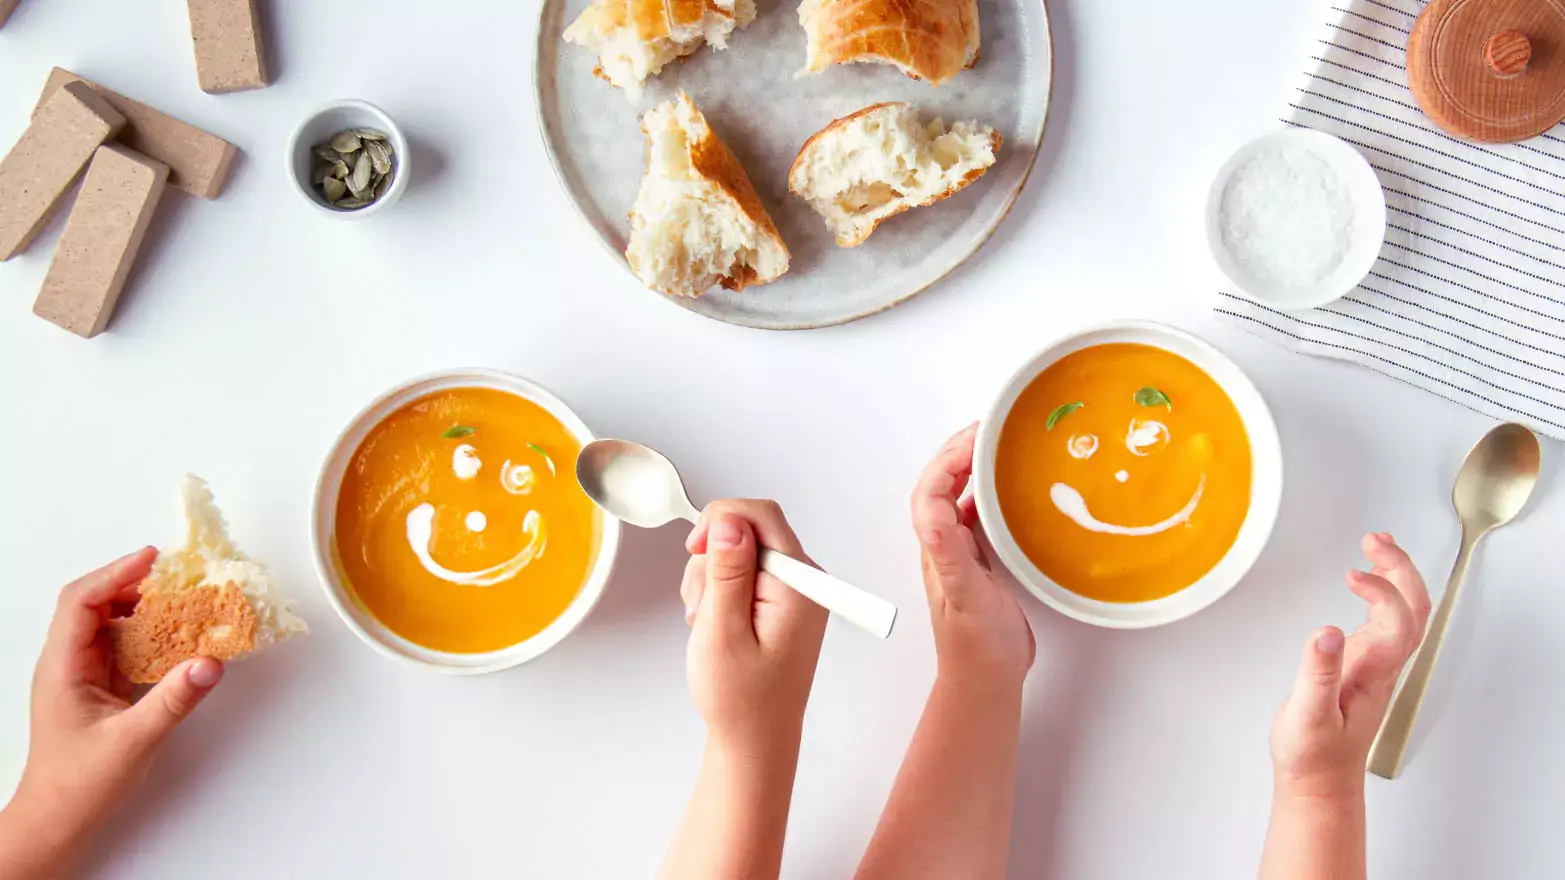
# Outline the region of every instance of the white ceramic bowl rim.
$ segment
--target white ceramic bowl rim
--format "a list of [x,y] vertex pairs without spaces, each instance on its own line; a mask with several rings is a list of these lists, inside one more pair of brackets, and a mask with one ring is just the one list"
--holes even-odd
[[605,513],[601,514],[600,546],[584,584],[567,609],[544,630],[517,644],[493,652],[466,654],[437,651],[415,644],[392,631],[355,602],[343,582],[343,576],[335,559],[335,511],[341,480],[349,461],[369,431],[395,410],[416,399],[436,391],[464,387],[493,388],[518,395],[545,408],[583,445],[596,439],[583,421],[560,399],[532,381],[504,372],[481,368],[462,368],[431,373],[402,382],[360,409],[335,440],[317,478],[312,519],[312,540],[317,570],[329,602],[349,629],[368,645],[387,656],[428,670],[455,675],[483,674],[507,669],[533,659],[555,646],[580,625],[600,599],[614,566],[620,541],[621,523]]
[[[1163,625],[1188,617],[1222,598],[1245,576],[1267,543],[1280,507],[1283,475],[1281,446],[1271,413],[1260,393],[1240,368],[1209,343],[1187,332],[1159,323],[1130,321],[1110,323],[1068,335],[1046,346],[1011,374],[980,422],[974,458],[974,494],[981,523],[1003,564],[1026,589],[1050,607],[1076,620],[1108,628],[1133,629]],[[1053,582],[1024,553],[1011,534],[1000,512],[995,483],[994,462],[1003,422],[1020,394],[1040,372],[1066,355],[1094,345],[1118,342],[1143,343],[1175,353],[1191,361],[1213,378],[1234,403],[1246,428],[1252,452],[1251,505],[1233,546],[1212,570],[1186,589],[1160,600],[1138,603],[1109,603],[1086,598]]]
[[[1387,227],[1387,210],[1383,188],[1373,167],[1357,149],[1338,137],[1312,129],[1292,127],[1269,132],[1240,147],[1223,165],[1212,182],[1207,198],[1205,224],[1209,247],[1215,263],[1226,278],[1245,295],[1261,303],[1286,310],[1301,310],[1321,306],[1346,296],[1366,278],[1380,255]],[[1353,234],[1348,250],[1336,269],[1311,288],[1291,288],[1262,281],[1237,261],[1224,241],[1221,217],[1223,195],[1231,178],[1244,163],[1266,148],[1289,145],[1303,146],[1330,164],[1349,190],[1354,205]]]
[[[322,104],[304,117],[290,135],[285,158],[287,173],[297,192],[316,209],[339,219],[362,219],[388,207],[399,199],[407,187],[411,171],[409,149],[405,135],[392,117],[378,106],[360,99],[339,99]],[[348,127],[378,128],[386,133],[393,149],[394,175],[391,186],[383,197],[363,208],[350,210],[339,209],[328,205],[309,179],[315,165],[311,151],[318,138]],[[319,132],[314,131],[316,122],[332,113],[346,121],[327,126]]]

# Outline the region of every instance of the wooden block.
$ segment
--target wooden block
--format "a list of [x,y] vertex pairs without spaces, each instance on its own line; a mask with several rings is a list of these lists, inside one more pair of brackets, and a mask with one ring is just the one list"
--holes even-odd
[[91,87],[126,118],[127,124],[118,141],[134,150],[170,167],[169,184],[197,196],[214,199],[220,194],[237,149],[233,144],[150,107],[60,68],[54,68],[44,88],[38,108],[56,91],[69,82],[81,82]]
[[202,91],[217,94],[264,88],[269,81],[258,13],[254,0],[187,0],[199,83]]
[[23,252],[46,223],[55,206],[99,146],[119,132],[127,120],[95,92],[82,84],[71,84],[57,92],[35,118],[13,149],[0,162],[0,262]]
[[0,0],[0,26],[3,26],[14,10],[19,3],[19,0]]
[[116,144],[105,144],[96,151],[35,305],[33,313],[83,337],[95,336],[106,327],[170,173],[169,166]]

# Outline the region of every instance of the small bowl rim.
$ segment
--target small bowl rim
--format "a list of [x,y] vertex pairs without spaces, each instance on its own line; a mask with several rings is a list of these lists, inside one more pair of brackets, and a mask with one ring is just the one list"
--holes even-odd
[[[342,98],[323,103],[304,116],[295,126],[289,138],[285,156],[287,174],[295,189],[308,203],[321,212],[339,219],[360,219],[381,211],[399,200],[407,185],[410,171],[409,152],[406,137],[400,126],[385,110],[366,100],[354,98]],[[316,195],[307,179],[301,179],[295,161],[301,148],[308,149],[313,145],[302,143],[304,131],[312,122],[329,112],[342,109],[361,111],[378,119],[395,146],[395,178],[385,196],[363,208],[351,210],[338,209],[325,204],[324,200]]]
[[495,651],[469,654],[438,651],[416,644],[391,630],[359,606],[346,586],[336,560],[335,512],[342,471],[367,432],[401,406],[426,394],[450,388],[479,387],[507,391],[543,407],[565,427],[583,446],[597,438],[578,415],[560,398],[537,383],[515,374],[489,368],[469,367],[433,371],[399,382],[367,403],[350,418],[331,444],[315,481],[311,527],[312,556],[324,593],[340,619],[359,639],[384,656],[421,669],[454,676],[480,675],[506,670],[535,659],[555,647],[582,624],[601,599],[614,570],[622,536],[621,521],[600,510],[602,527],[596,557],[576,597],[547,628],[520,642]]
[[[1320,130],[1303,127],[1284,127],[1266,132],[1248,141],[1232,153],[1220,168],[1209,186],[1205,209],[1205,229],[1210,255],[1225,279],[1247,298],[1262,305],[1290,311],[1301,311],[1326,305],[1347,296],[1366,278],[1379,258],[1388,226],[1387,209],[1383,187],[1375,171],[1363,154],[1342,138]],[[1355,194],[1373,191],[1375,200],[1365,206],[1355,200],[1353,245],[1336,271],[1314,287],[1295,290],[1290,294],[1273,296],[1257,294],[1258,284],[1238,263],[1224,243],[1221,226],[1221,202],[1228,183],[1241,164],[1273,142],[1310,144],[1340,173],[1346,175],[1348,184]]]
[[[980,522],[1002,563],[1025,589],[1052,609],[1081,622],[1112,629],[1142,629],[1170,624],[1194,615],[1228,594],[1243,580],[1268,543],[1279,513],[1284,480],[1281,442],[1269,407],[1249,377],[1221,351],[1195,334],[1169,325],[1148,321],[1114,321],[1075,331],[1055,339],[1024,360],[1004,381],[980,421],[974,454],[973,493]],[[1014,401],[1039,373],[1070,353],[1095,345],[1116,342],[1149,344],[1188,359],[1214,379],[1238,409],[1251,445],[1252,472],[1250,505],[1238,536],[1219,562],[1196,582],[1167,597],[1148,602],[1112,603],[1089,599],[1054,582],[1029,559],[1013,537],[1000,510],[995,483],[994,462],[1000,434]],[[1178,343],[1182,348],[1173,348],[1164,342]]]

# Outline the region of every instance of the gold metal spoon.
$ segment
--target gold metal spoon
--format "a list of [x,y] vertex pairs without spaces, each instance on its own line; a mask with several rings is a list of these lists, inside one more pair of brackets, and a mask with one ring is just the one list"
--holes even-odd
[[1505,424],[1492,430],[1470,452],[1458,474],[1452,499],[1462,527],[1462,543],[1444,594],[1423,641],[1373,743],[1367,765],[1368,772],[1387,779],[1396,779],[1439,655],[1442,643],[1476,546],[1491,531],[1512,521],[1523,509],[1536,484],[1540,467],[1540,445],[1534,433],[1519,424]]

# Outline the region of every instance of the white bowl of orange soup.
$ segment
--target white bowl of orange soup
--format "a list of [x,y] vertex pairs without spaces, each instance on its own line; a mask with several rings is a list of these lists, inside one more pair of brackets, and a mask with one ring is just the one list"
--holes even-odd
[[585,424],[558,398],[530,381],[498,371],[467,369],[413,379],[380,396],[355,417],[334,444],[317,483],[313,527],[316,562],[329,599],[350,630],[385,655],[446,674],[476,674],[503,670],[536,657],[560,642],[583,621],[599,599],[610,574],[619,543],[619,522],[602,514],[582,492],[574,477],[577,454],[594,437]]
[[1250,569],[1271,534],[1282,496],[1282,456],[1274,421],[1258,390],[1232,361],[1194,335],[1156,323],[1120,322],[1078,333],[1051,344],[1009,377],[979,426],[974,466],[974,494],[981,521],[1000,559],[1027,589],[1051,607],[1077,620],[1112,628],[1143,628],[1174,622],[1203,609],[1230,591]]

